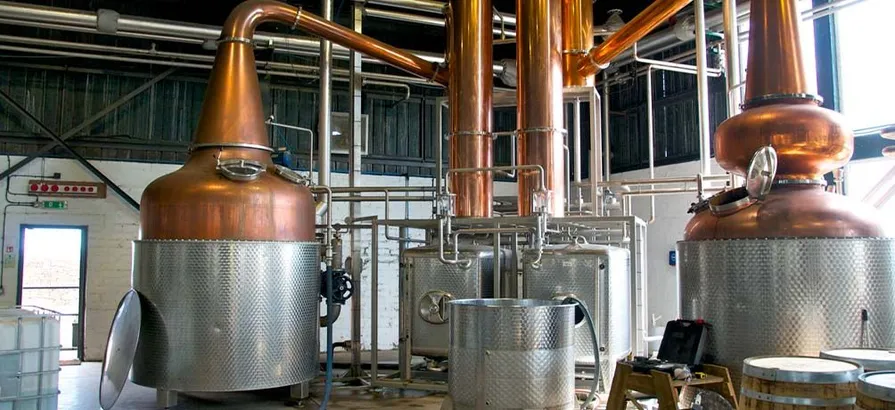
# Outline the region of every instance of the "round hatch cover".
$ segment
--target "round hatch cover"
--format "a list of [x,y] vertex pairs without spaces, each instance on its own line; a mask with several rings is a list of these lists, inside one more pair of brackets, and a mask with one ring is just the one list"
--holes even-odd
[[771,146],[765,146],[756,151],[750,163],[746,177],[746,189],[750,197],[761,200],[764,199],[771,189],[776,174],[777,166],[777,155],[775,149]]
[[100,406],[105,410],[111,409],[118,399],[127,381],[138,343],[141,325],[141,307],[139,295],[135,290],[131,289],[125,295],[120,302],[110,329],[104,358],[99,391]]
[[447,292],[439,290],[434,290],[428,292],[422,296],[418,303],[418,311],[423,320],[432,324],[445,324],[449,319],[449,310],[447,304],[454,299],[453,295]]

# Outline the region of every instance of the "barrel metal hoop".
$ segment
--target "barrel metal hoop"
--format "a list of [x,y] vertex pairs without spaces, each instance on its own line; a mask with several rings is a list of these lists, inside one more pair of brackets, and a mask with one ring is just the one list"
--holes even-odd
[[849,397],[833,399],[795,397],[785,396],[781,396],[765,393],[761,393],[746,389],[741,389],[741,395],[750,398],[766,402],[770,402],[780,404],[800,406],[828,407],[849,406],[853,405],[857,402],[855,397]]
[[[863,368],[860,364],[844,360],[835,360],[841,362],[845,362],[854,365],[855,369],[847,371],[831,373],[815,373],[799,371],[793,371],[783,370],[776,368],[765,368],[752,365],[752,362],[759,359],[771,358],[775,358],[780,356],[757,356],[745,360],[743,366],[743,375],[769,381],[775,381],[810,384],[825,384],[854,383],[863,372]],[[792,357],[801,357],[813,359],[818,359],[817,357],[799,356],[789,356]]]
[[895,402],[895,389],[888,387],[874,384],[867,381],[867,378],[877,375],[886,375],[895,374],[895,371],[886,371],[871,372],[860,375],[857,385],[857,391],[866,396],[871,398],[888,402]]
[[[895,369],[895,351],[891,351],[887,352],[891,355],[891,359],[881,359],[857,358],[844,356],[837,353],[840,350],[835,350],[823,351],[819,354],[821,358],[851,361],[862,365],[865,371],[869,373],[881,370],[891,369]],[[886,352],[886,349],[860,348],[846,349],[849,350],[874,351],[882,352]]]

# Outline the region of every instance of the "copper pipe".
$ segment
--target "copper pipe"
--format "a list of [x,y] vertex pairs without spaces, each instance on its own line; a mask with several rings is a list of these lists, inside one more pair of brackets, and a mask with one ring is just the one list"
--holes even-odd
[[[563,110],[562,23],[561,0],[517,0],[517,62],[518,80],[517,97],[519,134],[518,157],[520,165],[539,165],[545,170],[546,188],[552,194],[549,213],[560,218],[565,214],[565,190],[563,140]],[[525,216],[532,214],[532,195],[539,185],[538,176],[530,171],[519,171],[519,214]]]
[[757,97],[809,94],[817,93],[813,86],[809,86],[804,69],[799,31],[800,21],[797,2],[789,0],[760,0],[751,2],[750,33],[750,45],[759,43],[760,47],[750,47],[748,58],[749,73],[745,89],[745,102],[747,107],[751,105],[761,105],[754,102]]
[[331,41],[335,43],[377,59],[413,74],[429,79],[441,84],[447,84],[448,76],[446,70],[442,70],[438,64],[427,61],[417,56],[346,28],[294,6],[272,0],[250,0],[240,4],[230,15],[222,31],[222,38],[232,38],[241,39],[249,37],[260,23],[268,21],[279,21]]
[[623,52],[686,6],[692,0],[656,0],[648,7],[623,26],[620,30],[599,45],[590,49],[588,53],[579,59],[578,68],[580,75],[589,76],[594,74],[606,66]]
[[[318,16],[298,9],[295,25],[303,30],[327,39],[337,44],[377,59],[398,68],[443,85],[447,85],[449,80],[448,70],[443,68],[438,64],[427,61],[417,56],[326,20],[322,19]],[[250,0],[265,3],[272,0]],[[490,25],[488,33],[490,34]]]
[[[449,101],[451,119],[450,126],[450,169],[479,168],[489,168],[493,166],[492,144],[492,118],[493,68],[491,22],[493,10],[491,0],[454,0],[448,11],[448,60],[451,66],[450,74]],[[461,217],[492,217],[493,182],[490,172],[481,172],[457,174],[451,181],[451,192],[456,193],[455,214]]]
[[586,54],[594,45],[593,26],[593,0],[562,0],[562,26],[564,86],[593,86],[595,82],[594,75],[583,75],[578,72],[578,62],[582,55]]

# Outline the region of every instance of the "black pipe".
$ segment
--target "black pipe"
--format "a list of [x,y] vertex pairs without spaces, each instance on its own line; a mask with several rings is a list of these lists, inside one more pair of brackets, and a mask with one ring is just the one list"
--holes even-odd
[[104,183],[115,192],[127,203],[133,208],[138,211],[140,210],[140,204],[114,182],[95,167],[79,154],[58,135],[43,124],[40,120],[35,117],[26,109],[19,104],[6,93],[0,89],[0,96],[13,108],[22,116],[30,120],[38,126],[42,132],[46,134],[58,144],[67,152]]

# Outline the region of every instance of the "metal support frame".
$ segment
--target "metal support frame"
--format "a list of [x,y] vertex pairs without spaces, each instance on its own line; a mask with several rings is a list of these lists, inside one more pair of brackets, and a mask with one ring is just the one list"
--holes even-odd
[[707,75],[708,65],[707,47],[705,35],[706,29],[704,6],[704,0],[694,0],[694,7],[696,31],[696,58],[697,80],[697,91],[700,104],[698,105],[699,111],[698,120],[699,124],[700,146],[700,172],[706,176],[711,173],[711,160],[710,115],[708,103],[709,95],[708,77]]
[[32,115],[29,111],[19,104],[10,96],[5,92],[0,89],[0,97],[21,116],[28,119],[38,126],[42,132],[54,140],[56,144],[60,145],[67,153],[73,157],[117,194],[129,205],[137,212],[140,208],[140,204],[119,186],[94,166],[86,159],[78,153],[58,135],[47,127],[38,119]]
[[[653,105],[653,82],[652,75],[653,71],[668,71],[687,74],[692,74],[700,76],[699,67],[643,58],[638,55],[637,44],[633,44],[633,57],[635,62],[647,64],[646,79],[646,90],[647,98],[646,102],[647,120],[648,158],[649,180],[655,180],[655,149],[654,145],[655,137]],[[654,196],[650,194],[650,213],[647,223],[650,224],[655,221],[656,213],[656,205]],[[706,69],[704,75],[708,76],[717,77],[721,76],[722,71],[717,69]],[[698,102],[701,116],[704,105],[707,112],[708,101],[700,99]],[[653,184],[649,184],[651,190],[655,188]],[[708,137],[700,134],[701,142],[703,137]]]
[[[628,248],[631,253],[630,275],[631,291],[631,343],[635,353],[642,354],[646,351],[647,311],[647,279],[645,275],[647,269],[646,248],[647,238],[646,234],[647,226],[643,220],[635,216],[570,216],[563,218],[549,218],[547,231],[559,234],[576,230],[615,233],[623,232],[623,237],[610,242],[614,245]],[[447,391],[447,384],[437,380],[421,378],[423,372],[413,371],[411,364],[410,318],[405,315],[412,314],[412,309],[403,305],[407,295],[403,278],[399,282],[399,371],[391,376],[379,377],[378,352],[373,349],[371,385],[377,387],[434,391]],[[451,225],[458,227],[453,235],[483,233],[494,233],[495,260],[499,259],[502,246],[519,246],[518,232],[531,231],[541,218],[537,216],[520,217],[516,216],[492,218],[444,218],[452,220]],[[406,236],[408,228],[436,230],[441,220],[382,220],[370,217],[374,239],[378,237],[377,231],[384,224],[401,227],[401,236]],[[374,257],[372,278],[374,286],[371,303],[372,338],[374,345],[378,342],[378,257],[378,241],[374,240],[371,251]],[[495,289],[505,289],[504,284],[495,279]],[[506,243],[500,239],[502,234],[510,235]],[[513,297],[505,293],[500,296]],[[521,282],[526,279],[521,275]]]
[[[92,116],[73,128],[58,137],[63,141],[68,140],[94,123],[148,89],[177,71],[176,67],[167,70],[159,74],[118,99],[96,113]],[[40,157],[49,152],[54,148],[61,144],[55,141],[43,146],[34,153],[30,154],[20,161],[0,173],[0,180],[4,179],[11,175],[35,159]]]
[[[361,76],[362,72],[362,55],[352,51],[349,56],[349,119],[351,123],[351,134],[352,148],[349,154],[349,188],[355,188],[362,184],[362,135],[363,131],[362,114],[362,89],[364,80]],[[351,278],[357,284],[351,306],[351,361],[348,376],[353,377],[362,377],[361,358],[361,297],[363,261],[362,248],[363,248],[362,233],[353,229],[350,233],[350,247],[349,252],[352,261]],[[352,29],[358,32],[362,32],[364,7],[364,3],[352,3]],[[351,202],[349,206],[349,216],[353,219],[359,217],[361,213],[361,202]],[[375,279],[371,282],[372,294],[376,294],[377,284]],[[370,349],[375,353],[378,348],[375,338]],[[378,239],[378,232],[372,232],[374,242]],[[351,197],[359,197],[360,193],[353,193]],[[377,310],[376,306],[373,306],[374,315]]]

